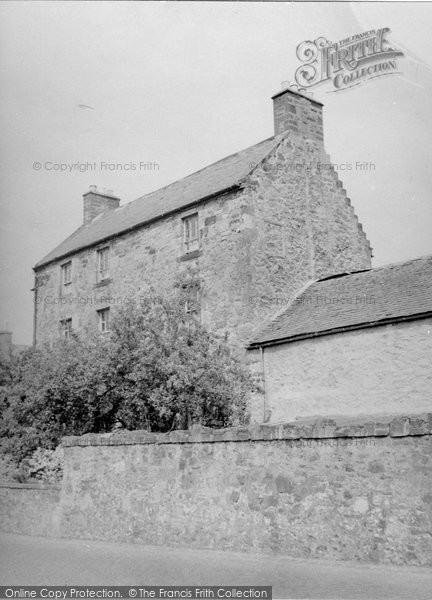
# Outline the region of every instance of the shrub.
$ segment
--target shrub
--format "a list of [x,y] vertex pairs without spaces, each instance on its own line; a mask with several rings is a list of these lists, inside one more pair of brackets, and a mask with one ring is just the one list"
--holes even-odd
[[36,449],[31,455],[27,461],[27,468],[28,478],[50,483],[55,483],[61,480],[63,468],[63,449],[61,446],[57,446],[57,448],[53,450],[41,448]]
[[56,449],[52,450],[42,448],[38,448],[19,462],[13,459],[11,455],[7,453],[0,454],[0,479],[7,480],[13,480],[24,484],[30,480],[36,480],[48,483],[56,483],[61,481],[63,469],[63,448],[59,445]]
[[18,468],[28,459],[27,472],[36,478],[51,477],[58,471],[56,453],[52,454],[63,435],[79,435],[89,432],[108,432],[118,419],[129,429],[144,429],[163,432],[185,428],[195,423],[211,427],[224,427],[245,422],[247,396],[253,385],[252,380],[233,350],[225,341],[208,332],[184,310],[186,292],[181,286],[177,295],[167,299],[152,294],[142,306],[132,305],[120,310],[113,320],[111,335],[82,338],[77,336],[29,351],[0,371],[0,420],[1,452]]

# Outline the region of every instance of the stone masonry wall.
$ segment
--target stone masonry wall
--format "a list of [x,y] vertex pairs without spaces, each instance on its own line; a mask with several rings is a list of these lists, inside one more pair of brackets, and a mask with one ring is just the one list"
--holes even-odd
[[322,111],[323,105],[319,102],[315,101],[311,97],[290,89],[284,89],[273,96],[274,122],[276,135],[282,134],[287,131],[304,134],[309,139],[316,139],[322,143],[323,139],[323,124]]
[[29,484],[23,484],[11,482],[1,482],[0,487],[0,527],[3,532],[49,537],[59,535],[59,511],[60,485],[47,485],[35,483]]
[[[207,324],[209,317],[208,304],[219,303],[221,308],[231,303],[231,290],[226,281],[228,277],[219,277],[229,262],[231,269],[229,276],[234,279],[245,266],[235,252],[236,237],[230,224],[241,203],[241,194],[231,194],[203,204],[198,209],[188,210],[115,238],[104,244],[77,252],[72,259],[72,283],[66,290],[61,288],[60,277],[60,262],[49,265],[38,271],[37,330],[37,343],[55,338],[59,332],[59,320],[72,317],[74,329],[78,331],[97,331],[97,310],[108,307],[113,310],[127,303],[140,301],[151,285],[161,294],[166,293],[180,274],[190,271],[195,279],[200,281],[202,290],[202,319]],[[199,210],[201,244],[200,256],[185,260],[182,244],[182,218]],[[96,283],[97,247],[110,246],[110,279],[104,286]],[[215,330],[226,329],[233,320],[228,318],[239,309],[233,306],[226,319],[220,320],[217,315],[212,315],[212,325]],[[216,251],[221,263],[217,264],[211,258]]]
[[[264,348],[265,380],[266,405],[271,422],[283,422],[308,416],[379,414],[404,414],[408,411],[421,412],[431,410],[432,370],[432,318],[352,331],[287,343]],[[263,410],[263,397],[256,402],[255,411]],[[263,369],[257,358],[255,369]]]
[[371,268],[371,248],[335,171],[321,166],[329,164],[330,160],[319,141],[306,140],[297,136],[289,135],[281,138],[279,145],[249,176],[245,190],[245,202],[242,211],[253,215],[255,228],[250,234],[249,242],[251,261],[250,267],[243,277],[249,276],[248,299],[253,306],[251,320],[245,319],[245,330],[249,331],[249,340],[254,327],[262,327],[264,317],[272,316],[292,299],[299,290],[309,281],[337,273]]
[[[197,208],[183,211],[89,249],[85,249],[72,256],[72,284],[61,286],[61,261],[39,268],[36,275],[36,338],[38,343],[51,340],[59,335],[60,320],[71,318],[74,330],[88,331],[97,329],[97,310],[110,306],[113,310],[126,302],[137,301],[150,284],[162,293],[170,288],[179,273],[189,269],[200,283],[202,322],[214,330],[230,336],[242,344],[248,341],[255,330],[301,287],[309,280],[333,273],[370,267],[370,247],[334,170],[324,169],[316,166],[327,160],[320,142],[306,139],[299,135],[289,134],[275,139],[275,149],[260,165],[251,165],[251,174],[243,181],[241,189],[200,204]],[[200,250],[194,258],[184,256],[182,246],[182,217],[199,211]],[[110,245],[110,281],[102,286],[96,282],[97,249]]]
[[284,554],[294,557],[320,557],[331,559],[432,566],[432,413],[409,417],[306,420],[278,425],[261,425],[225,430],[196,429],[165,434],[149,434],[142,431],[64,438],[65,468],[61,501],[60,535],[67,537]]

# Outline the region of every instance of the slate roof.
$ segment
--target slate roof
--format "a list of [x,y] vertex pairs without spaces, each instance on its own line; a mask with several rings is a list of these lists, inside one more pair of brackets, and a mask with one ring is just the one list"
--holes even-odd
[[156,191],[143,196],[114,210],[101,214],[90,223],[82,226],[52,251],[36,264],[35,269],[73,253],[80,249],[91,246],[116,235],[145,224],[196,203],[241,184],[243,179],[250,173],[260,161],[264,159],[277,144],[273,136],[266,140],[223,159],[167,186]]
[[346,328],[350,329],[368,327],[415,318],[432,314],[432,255],[402,263],[392,264],[377,268],[348,274],[342,274],[312,282],[303,288],[300,293],[265,326],[254,337],[248,347],[255,347],[293,341],[336,332]]

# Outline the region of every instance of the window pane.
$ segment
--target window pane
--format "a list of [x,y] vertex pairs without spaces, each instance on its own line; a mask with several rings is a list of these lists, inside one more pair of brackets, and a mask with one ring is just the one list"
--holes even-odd
[[71,282],[71,262],[68,263],[62,266],[62,278],[63,284],[66,284]]
[[62,334],[66,339],[69,338],[72,332],[72,319],[68,319],[60,321],[61,330]]
[[109,331],[109,309],[110,308],[99,311],[98,310],[99,320],[99,327],[101,332],[105,332]]
[[198,236],[198,219],[196,214],[195,216],[191,217],[191,239],[196,239]]
[[190,252],[199,249],[199,237],[198,218],[198,214],[195,214],[183,219],[184,241],[185,252]]
[[109,248],[104,248],[98,251],[98,275],[100,281],[109,277]]

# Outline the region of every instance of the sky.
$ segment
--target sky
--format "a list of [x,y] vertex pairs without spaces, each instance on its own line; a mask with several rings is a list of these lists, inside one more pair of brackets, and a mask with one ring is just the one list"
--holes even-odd
[[[333,93],[330,85],[313,88],[314,98],[324,103],[325,147],[335,165],[350,164],[354,167],[339,174],[374,250],[373,267],[432,253],[432,170],[431,166],[432,98],[432,3],[394,3],[102,2],[0,2],[0,203],[0,328],[12,330],[15,343],[31,344],[33,320],[33,265],[82,224],[82,195],[93,185],[112,190],[126,203],[273,135],[272,95],[281,89],[281,82],[292,81],[300,64],[295,50],[302,41],[324,37],[335,42],[371,29],[390,27],[390,41],[405,53],[398,63],[400,74],[370,80],[348,90]],[[371,162],[375,167],[364,171],[354,168],[356,162]],[[137,168],[140,162],[158,165],[145,170]],[[54,165],[72,165],[65,171],[56,170]]]

